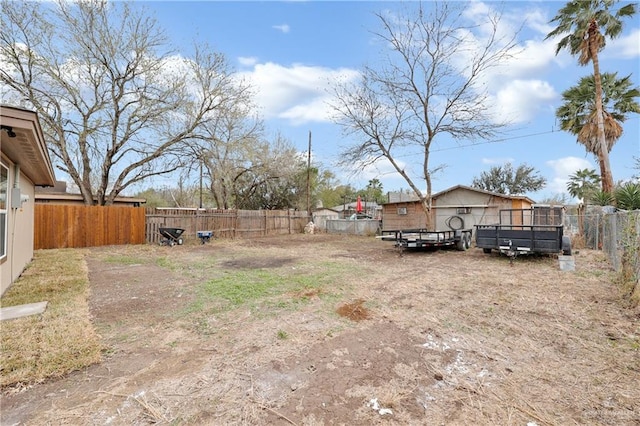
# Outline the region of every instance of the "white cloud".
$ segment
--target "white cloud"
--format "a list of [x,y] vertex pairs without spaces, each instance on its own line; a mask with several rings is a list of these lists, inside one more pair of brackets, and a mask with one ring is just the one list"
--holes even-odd
[[294,124],[300,124],[313,121],[322,122],[329,122],[329,109],[327,105],[331,97],[329,90],[331,82],[341,79],[348,81],[353,80],[359,75],[358,71],[345,68],[335,69],[297,64],[288,67],[274,63],[268,62],[255,65],[251,71],[242,73],[253,85],[257,91],[256,101],[260,107],[262,113],[265,118],[280,118],[289,120]]
[[238,61],[240,64],[240,65],[249,67],[254,66],[257,62],[258,64],[258,58],[254,57],[240,57],[239,56]]
[[294,125],[300,125],[308,122],[321,121],[327,121],[327,118],[330,112],[327,106],[328,96],[319,96],[309,100],[308,102],[295,105],[283,111],[279,114],[279,118],[288,119]]
[[615,58],[630,59],[640,57],[640,29],[634,29],[631,33],[625,36],[614,39],[607,42],[607,46],[603,52],[603,55]]
[[558,95],[554,89],[548,82],[539,80],[513,80],[504,83],[502,88],[495,94],[494,99],[495,111],[496,117],[502,120],[509,120],[515,123],[522,123],[531,121],[538,112],[550,105],[552,101],[558,98]]
[[551,18],[542,10],[538,8],[534,8],[527,11],[522,14],[511,15],[510,18],[514,21],[518,22],[524,18],[524,22],[526,26],[531,29],[544,36],[545,36],[555,28],[554,25],[549,23]]
[[585,169],[593,169],[593,165],[587,159],[570,156],[554,160],[547,161],[546,163],[553,171],[553,175],[547,184],[546,189],[554,193],[565,193],[568,181],[569,181],[569,176],[578,170]]
[[[503,66],[499,68],[500,76],[505,75],[518,78],[534,76],[538,76],[547,69],[554,63],[561,62],[562,58],[558,59],[555,54],[555,43],[550,40],[545,41],[531,40],[527,40],[520,46],[520,50],[512,57],[505,61]],[[493,81],[498,84],[504,80],[501,78]]]
[[[552,85],[541,77],[556,64],[562,64],[564,56],[556,57],[554,40],[542,40],[549,27],[543,24],[549,20],[541,9],[531,9],[524,12],[524,25],[522,14],[506,13],[502,16],[498,24],[494,49],[502,46],[522,29],[521,37],[526,33],[530,34],[528,39],[521,39],[511,54],[501,59],[499,66],[487,68],[478,78],[475,86],[481,94],[484,89],[488,96],[487,102],[492,106],[495,122],[509,121],[514,124],[532,121],[539,112],[552,109],[551,103],[560,97]],[[478,29],[461,32],[460,37],[466,41],[467,49],[461,51],[452,59],[452,64],[461,74],[466,74],[473,55],[487,43],[491,34],[486,27],[491,25],[491,21],[488,17],[495,13],[492,6],[482,2],[469,2],[463,15],[478,25]]]
[[283,24],[279,25],[275,25],[271,27],[273,28],[280,31],[285,34],[290,32],[290,26],[287,24]]

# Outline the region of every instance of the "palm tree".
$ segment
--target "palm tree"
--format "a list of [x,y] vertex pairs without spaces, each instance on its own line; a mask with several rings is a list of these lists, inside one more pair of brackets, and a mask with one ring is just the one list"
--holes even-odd
[[366,189],[367,199],[375,202],[380,203],[384,201],[383,192],[383,186],[381,181],[376,178],[372,178],[368,183]]
[[581,199],[585,202],[593,191],[597,190],[600,181],[600,177],[594,169],[583,169],[575,171],[575,173],[569,176],[569,181],[567,185],[567,190],[571,196]]
[[603,191],[612,192],[614,184],[609,161],[609,154],[605,131],[604,117],[602,99],[602,86],[598,54],[605,46],[605,37],[615,38],[622,33],[622,18],[633,16],[636,12],[636,4],[627,4],[612,13],[611,9],[617,0],[572,0],[567,3],[550,22],[555,22],[558,26],[545,37],[548,38],[566,34],[557,44],[556,56],[560,50],[567,48],[572,55],[579,55],[578,62],[581,66],[592,62],[595,89],[594,96],[595,115],[594,120],[596,131],[596,147],[597,155],[600,165]]
[[[595,155],[599,159],[601,171],[603,167],[603,160],[599,154],[598,128],[596,121],[597,115],[595,101],[593,95],[595,88],[595,77],[591,75],[580,79],[578,85],[570,88],[562,94],[564,102],[556,111],[556,115],[560,122],[560,127],[564,130],[576,135],[578,143],[584,145],[587,151]],[[617,78],[617,73],[605,73],[601,75],[602,96],[602,103],[607,153],[608,154],[623,132],[622,124],[626,119],[628,113],[640,113],[640,105],[636,100],[640,95],[638,88],[633,87],[629,76],[622,78]]]
[[582,199],[582,202],[578,206],[578,226],[580,235],[584,235],[584,213],[586,209],[586,203],[592,193],[597,190],[600,180],[600,176],[592,169],[582,169],[569,176],[569,181],[567,185],[567,190],[572,197]]

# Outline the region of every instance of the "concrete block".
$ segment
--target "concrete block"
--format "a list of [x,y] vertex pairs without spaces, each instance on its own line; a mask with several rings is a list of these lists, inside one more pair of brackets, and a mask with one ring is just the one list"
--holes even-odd
[[561,255],[559,257],[558,255],[560,270],[563,271],[574,271],[575,269],[575,261],[573,256],[569,256]]

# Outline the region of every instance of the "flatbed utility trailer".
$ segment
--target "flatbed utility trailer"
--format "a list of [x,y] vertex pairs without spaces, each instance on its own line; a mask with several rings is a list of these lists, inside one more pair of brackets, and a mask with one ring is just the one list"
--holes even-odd
[[391,241],[395,242],[395,246],[401,248],[425,248],[454,247],[459,250],[463,251],[470,248],[472,239],[472,229],[449,230],[443,231],[429,231],[425,229],[406,229],[404,230],[382,230],[380,238],[384,241]]
[[475,225],[476,247],[482,248],[485,253],[490,253],[494,250],[506,255],[512,259],[519,255],[536,253],[543,254],[558,254],[571,255],[571,239],[563,234],[563,216],[564,208],[555,206],[535,206],[530,209],[508,209],[500,210],[500,223],[487,225]]

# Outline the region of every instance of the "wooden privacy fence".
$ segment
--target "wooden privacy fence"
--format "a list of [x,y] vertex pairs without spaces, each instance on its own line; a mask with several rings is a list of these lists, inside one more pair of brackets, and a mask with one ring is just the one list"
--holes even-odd
[[109,245],[140,244],[145,243],[145,209],[137,207],[69,205],[35,204],[34,237],[34,249],[67,248],[87,247]]
[[301,233],[310,219],[306,212],[293,210],[240,210],[157,208],[146,208],[146,241],[150,243],[158,243],[162,238],[159,233],[159,228],[163,227],[184,229],[183,240],[197,240],[196,231],[214,231],[214,237],[227,238],[247,238],[283,234]]

